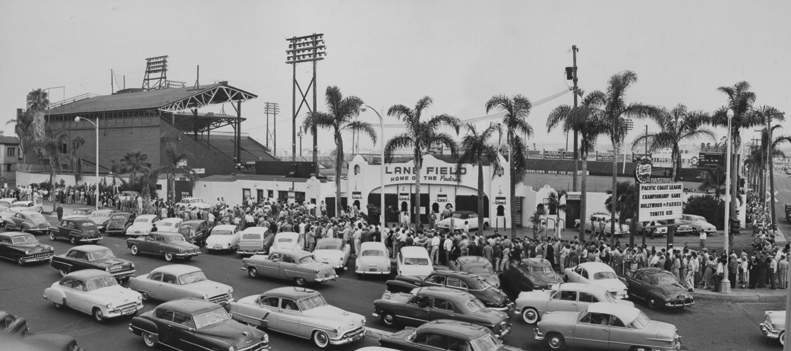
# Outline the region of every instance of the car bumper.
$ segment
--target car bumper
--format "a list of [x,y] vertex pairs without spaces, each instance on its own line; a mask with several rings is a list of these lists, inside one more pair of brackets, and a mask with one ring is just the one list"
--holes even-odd
[[337,279],[337,275],[333,275],[335,276],[326,277],[318,278],[313,279],[317,282],[324,282],[328,281],[333,280],[333,281]]
[[206,244],[206,249],[209,250],[230,250],[231,248],[230,244],[211,244],[213,245]]
[[99,238],[82,238],[78,239],[78,242],[83,243],[87,242],[88,243],[94,243],[94,244],[100,241],[101,239],[101,237],[97,237]]
[[21,257],[20,260],[21,261],[25,263],[36,262],[42,261],[49,260],[54,256],[54,253],[50,252],[50,253],[37,254],[33,254],[29,256]]
[[543,341],[544,339],[544,334],[540,332],[539,328],[533,328],[534,338],[535,340],[539,341]]
[[135,274],[135,270],[130,270],[132,271],[124,271],[118,272],[112,273],[114,272],[108,272],[112,275],[118,280],[129,278]]
[[507,304],[507,305],[499,307],[495,306],[486,306],[487,308],[498,311],[509,312],[514,310],[514,306],[515,306],[513,302],[511,302]]
[[360,340],[364,337],[366,332],[365,327],[362,327],[357,330],[345,334],[340,338],[334,339],[330,339],[330,345],[342,345],[350,343],[356,341]]
[[263,250],[237,250],[237,254],[240,255],[249,255],[266,254],[267,252]]
[[677,301],[669,301],[665,303],[665,307],[680,308],[686,307],[694,305],[694,300],[690,299],[682,301],[675,300]]
[[758,325],[761,330],[762,334],[766,337],[773,339],[778,339],[780,334],[783,331],[779,331],[775,330],[772,326],[767,326],[766,322],[763,323]]
[[114,318],[124,316],[132,315],[143,308],[142,302],[138,302],[135,306],[127,308],[121,309],[119,308],[110,310],[110,309],[106,310],[104,314],[106,318]]
[[392,271],[388,269],[375,269],[372,271],[370,267],[368,270],[356,269],[355,268],[355,272],[356,274],[367,275],[389,275]]
[[199,251],[195,252],[181,253],[174,253],[173,256],[181,258],[192,257],[200,255],[202,253]]

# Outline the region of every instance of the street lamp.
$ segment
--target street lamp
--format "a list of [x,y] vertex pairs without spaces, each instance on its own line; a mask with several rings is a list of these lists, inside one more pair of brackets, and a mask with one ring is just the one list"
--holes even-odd
[[380,216],[381,234],[383,235],[386,226],[385,217],[385,167],[384,152],[385,148],[383,119],[379,112],[375,109],[367,105],[363,105],[365,106],[361,111],[366,111],[366,108],[370,109],[375,112],[379,120],[380,124],[380,138],[381,152],[380,179],[381,183],[380,190]]
[[731,136],[732,132],[731,127],[732,119],[734,116],[734,111],[730,108],[727,112],[727,117],[728,123],[726,145],[726,180],[725,209],[724,244],[725,262],[723,263],[724,269],[724,276],[721,282],[720,292],[727,294],[731,293],[728,268],[729,250],[730,217],[730,212],[731,196],[730,192],[731,174]]
[[[95,202],[95,206],[98,211],[99,207],[99,128],[98,124],[88,119],[78,116],[76,116],[74,120],[78,123],[83,120],[89,122],[95,127],[96,131],[96,154],[95,158],[96,182],[95,196],[96,198]],[[96,121],[98,122],[98,116]]]

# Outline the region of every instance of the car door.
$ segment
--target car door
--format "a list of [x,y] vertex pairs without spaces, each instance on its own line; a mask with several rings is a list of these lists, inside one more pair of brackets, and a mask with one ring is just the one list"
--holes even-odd
[[438,274],[430,274],[424,281],[424,285],[427,286],[445,286],[446,282],[446,277]]
[[431,307],[430,316],[432,320],[441,319],[449,319],[460,320],[457,316],[452,302],[444,299],[437,298],[433,298]]
[[182,345],[178,337],[178,329],[174,329],[174,323],[173,321],[175,312],[167,310],[157,310],[158,324],[158,340],[162,343],[171,347],[180,349]]
[[293,335],[300,336],[300,328],[301,312],[297,303],[294,299],[286,298],[280,298],[280,306],[277,323],[280,331],[284,333]]
[[148,290],[146,290],[150,297],[155,299],[164,301],[162,291],[163,290],[162,281],[163,273],[159,272],[149,274],[148,280],[140,280],[147,282],[149,286],[147,287],[140,287]]
[[177,278],[175,275],[168,273],[163,273],[162,278],[161,287],[160,291],[161,291],[162,298],[159,300],[168,301],[177,299],[179,298],[188,297],[181,293],[181,291]]
[[13,259],[15,258],[13,254],[12,253],[13,251],[10,246],[12,245],[12,239],[8,238],[2,238],[4,239],[0,239],[0,257],[8,258],[9,259]]
[[446,282],[446,287],[457,290],[468,291],[468,288],[465,282],[460,279],[453,277],[447,277]]
[[156,239],[157,235],[150,234],[150,235],[144,237],[143,240],[139,240],[139,237],[137,243],[138,249],[140,252],[151,253],[153,248],[154,242]]
[[444,335],[427,332],[425,333],[418,334],[410,344],[413,350],[441,351],[447,350],[448,344],[447,338]]
[[[578,292],[578,299],[579,303],[577,305],[577,311],[581,311],[587,307],[590,303],[593,303],[600,302],[598,298],[592,294],[587,293],[583,291],[579,291],[581,292]],[[603,301],[601,302],[605,302],[607,301]]]
[[609,341],[609,315],[589,312],[578,321],[574,328],[574,338],[575,342],[574,346],[579,347],[585,347],[598,350],[604,350],[608,349]]
[[86,313],[92,313],[92,306],[88,300],[88,295],[84,280],[74,279],[72,282],[71,286],[64,289],[64,294],[68,306],[73,309]]
[[634,330],[626,327],[626,325],[617,317],[613,315],[609,315],[609,349],[614,350],[628,350],[630,345],[624,343],[636,340]]
[[432,300],[429,296],[416,295],[409,300],[404,306],[401,313],[396,312],[405,324],[414,325],[419,325],[428,321],[432,320],[431,313]]
[[290,279],[294,277],[299,277],[297,270],[297,264],[294,258],[291,254],[282,254],[282,260],[279,266],[279,273],[281,278],[286,279]]
[[643,272],[636,272],[626,278],[627,284],[627,291],[633,295],[631,296],[635,296],[639,298],[643,298],[643,292],[645,288],[643,278],[645,276]]
[[548,302],[547,307],[547,312],[568,311],[579,311],[579,305],[577,299],[578,294],[576,290],[570,290],[562,289],[557,292],[553,294]]
[[284,256],[280,253],[272,253],[265,259],[256,265],[259,274],[263,276],[274,278],[281,278],[280,267],[280,263]]
[[280,302],[278,297],[265,297],[258,300],[256,305],[251,309],[251,313],[256,313],[253,316],[257,318],[260,326],[267,330],[281,331],[280,320]]

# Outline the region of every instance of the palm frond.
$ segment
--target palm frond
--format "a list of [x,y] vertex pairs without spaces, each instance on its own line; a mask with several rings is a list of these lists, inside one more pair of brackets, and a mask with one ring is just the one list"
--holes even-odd
[[413,139],[410,135],[406,133],[402,133],[393,137],[386,143],[384,152],[385,156],[385,162],[390,163],[394,155],[397,150],[405,148],[410,148],[415,145],[415,141]]
[[365,133],[370,137],[375,145],[377,141],[377,135],[376,131],[371,123],[360,121],[353,121],[346,124],[343,128],[345,130],[351,130],[360,133]]

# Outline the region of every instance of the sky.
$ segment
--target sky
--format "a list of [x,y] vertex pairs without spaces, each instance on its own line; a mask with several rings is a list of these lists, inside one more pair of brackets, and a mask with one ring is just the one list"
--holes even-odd
[[[0,1],[0,108],[6,121],[15,118],[15,109],[24,107],[26,94],[33,89],[50,87],[52,102],[87,93],[103,95],[111,93],[110,72],[126,79],[126,87],[141,87],[146,57],[168,55],[168,78],[194,85],[199,64],[201,85],[223,80],[258,97],[242,104],[245,131],[266,145],[265,102],[278,103],[281,112],[277,119],[277,155],[291,148],[292,67],[286,63],[287,38],[323,32],[327,56],[317,67],[318,111],[326,111],[324,93],[328,85],[337,86],[345,96],[357,96],[385,117],[385,140],[401,132],[397,118],[386,116],[386,110],[397,103],[412,107],[421,97],[430,96],[434,103],[423,116],[447,114],[466,120],[486,116],[485,104],[493,95],[524,95],[534,103],[570,88],[563,68],[572,64],[571,46],[576,44],[580,88],[586,91],[605,90],[608,77],[627,69],[637,73],[638,81],[627,91],[626,100],[670,108],[682,103],[692,110],[711,112],[726,104],[726,96],[716,88],[748,80],[757,96],[756,106],[771,105],[782,111],[791,111],[791,94],[786,85],[791,77],[791,1],[291,1]],[[527,145],[548,149],[566,148],[566,138],[562,131],[547,132],[546,117],[554,107],[574,101],[571,92],[544,103],[535,105],[527,119],[536,132]],[[626,140],[630,144],[639,133],[656,129],[654,122],[638,121]],[[312,64],[297,64],[297,78],[303,88],[310,82]],[[319,151],[327,153],[334,148],[330,131],[319,131]],[[378,151],[381,145],[361,137],[359,149]],[[358,117],[379,127],[376,115],[369,110]],[[746,142],[756,134],[752,129],[741,133]],[[612,149],[603,137],[596,150]],[[497,119],[477,119],[480,128]],[[5,135],[13,134],[13,125],[5,125]],[[310,137],[302,141],[307,156]],[[785,123],[783,134],[791,134],[791,127]],[[304,119],[305,107],[297,118],[298,124]],[[711,128],[721,137],[725,128]],[[218,112],[222,105],[202,110]]]

